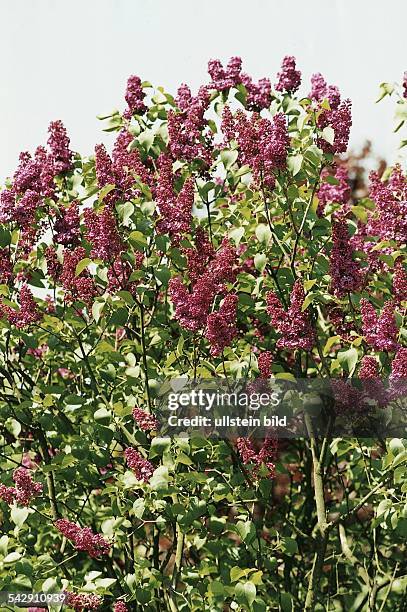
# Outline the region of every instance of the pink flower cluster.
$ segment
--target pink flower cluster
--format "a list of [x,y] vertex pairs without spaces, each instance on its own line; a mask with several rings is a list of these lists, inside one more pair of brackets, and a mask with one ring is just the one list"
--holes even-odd
[[18,328],[24,328],[41,320],[42,316],[33,297],[31,290],[25,284],[20,288],[19,297],[20,306],[19,311],[0,302],[0,317],[5,318],[13,325]]
[[125,456],[127,464],[131,470],[132,469],[135,474],[137,479],[146,482],[148,482],[153,474],[154,470],[154,466],[146,459],[134,448],[128,447],[125,451]]
[[338,107],[332,110],[323,110],[318,119],[317,124],[319,129],[322,130],[327,127],[333,128],[334,132],[334,139],[332,144],[327,141],[323,136],[318,137],[317,144],[325,153],[337,154],[346,152],[349,140],[350,130],[352,124],[351,105],[351,100],[343,100]]
[[387,301],[379,317],[372,305],[368,300],[362,298],[361,303],[361,311],[363,326],[363,334],[367,343],[376,350],[381,351],[395,351],[399,347],[397,340],[398,331],[394,311],[394,303],[391,301]]
[[138,149],[134,148],[129,151],[129,145],[133,142],[133,137],[128,130],[124,129],[118,134],[113,148],[112,157],[108,154],[104,145],[100,144],[95,146],[95,167],[98,186],[102,188],[108,185],[115,185],[116,188],[111,191],[106,195],[104,200],[107,204],[111,204],[120,199],[125,201],[138,196],[141,191],[133,186],[137,179],[147,185],[152,186],[152,176],[151,172],[147,166],[143,164]]
[[268,478],[273,478],[275,474],[275,463],[278,447],[278,440],[269,436],[265,438],[259,451],[257,453],[251,439],[242,437],[237,439],[236,443],[239,454],[245,466],[251,467],[251,475],[256,478],[261,467],[264,466],[269,470]]
[[47,265],[47,271],[49,276],[56,282],[59,278],[62,271],[62,264],[59,262],[57,252],[55,249],[55,247],[50,245],[46,248],[44,253]]
[[395,357],[392,362],[391,380],[398,378],[402,379],[407,379],[407,348],[403,347],[400,347],[397,352]]
[[312,350],[315,340],[315,334],[306,311],[302,312],[302,306],[305,299],[305,295],[303,286],[300,280],[297,280],[293,287],[290,298],[290,305],[287,311],[285,311],[280,301],[274,292],[269,292],[266,297],[267,305],[267,311],[270,316],[273,325],[282,336],[277,342],[277,348]]
[[238,297],[234,294],[228,294],[224,299],[218,311],[210,313],[207,319],[207,324],[205,335],[209,342],[211,347],[210,351],[212,356],[219,356],[223,351],[225,347],[230,345],[232,341],[237,334],[236,321]]
[[79,551],[84,551],[88,553],[90,557],[95,558],[109,553],[111,546],[109,542],[99,534],[94,534],[89,527],[82,528],[67,519],[59,519],[54,523],[59,532],[72,542],[74,547]]
[[258,359],[258,366],[261,377],[265,379],[269,379],[271,377],[272,371],[271,371],[273,360],[271,351],[264,351],[259,354]]
[[143,114],[148,110],[144,103],[145,94],[144,94],[140,77],[132,75],[128,78],[127,85],[125,95],[125,99],[128,105],[128,109],[125,110],[124,117],[129,120],[135,113],[139,115]]
[[317,196],[319,201],[317,211],[318,216],[323,217],[325,206],[329,203],[338,203],[345,205],[349,200],[351,193],[347,169],[343,166],[339,166],[334,173],[334,178],[337,182],[337,184],[331,184],[326,181],[325,178],[332,175],[326,168],[321,174],[321,183],[317,192]]
[[215,256],[215,251],[205,230],[199,227],[195,231],[195,246],[192,248],[187,248],[183,251],[187,258],[188,266],[188,276],[191,283],[195,284],[204,273],[209,263]]
[[212,80],[210,85],[215,89],[219,91],[224,91],[241,83],[241,71],[242,61],[240,57],[231,57],[225,69],[219,59],[213,59],[208,62],[208,72]]
[[117,601],[116,601],[113,612],[128,612],[128,608],[124,601],[120,600],[119,600]]
[[15,483],[15,487],[8,487],[0,483],[0,499],[11,505],[11,504],[15,502],[23,506],[28,506],[34,497],[41,495],[43,488],[42,484],[34,481],[29,470],[24,467],[20,467],[13,471],[13,479]]
[[398,303],[400,303],[407,300],[407,274],[404,267],[401,259],[398,259],[395,264],[395,268],[393,278],[393,294],[394,300]]
[[301,81],[301,72],[296,69],[296,59],[292,56],[285,56],[283,59],[281,69],[277,76],[278,77],[278,81],[275,86],[275,90],[283,92],[294,93],[300,87]]
[[234,282],[236,273],[236,252],[226,238],[224,240],[221,247],[209,264],[206,269],[194,284],[190,293],[179,277],[171,279],[169,285],[169,294],[175,306],[175,317],[179,322],[181,326],[190,331],[195,332],[205,327],[207,322],[208,314],[214,298],[219,293],[225,293],[225,281]]
[[53,171],[55,175],[70,171],[72,167],[72,151],[69,149],[70,141],[63,123],[59,120],[51,122],[49,129],[49,136],[47,143],[51,152],[51,156],[53,165]]
[[86,593],[80,593],[76,594],[72,592],[68,591],[64,591],[65,597],[64,605],[74,609],[77,612],[81,612],[85,610],[98,610],[102,603],[102,598],[96,594]]
[[171,158],[165,154],[161,154],[158,161],[159,173],[158,182],[156,192],[156,198],[160,214],[160,218],[157,224],[157,229],[159,233],[169,235],[175,243],[178,243],[182,236],[190,231],[192,218],[192,209],[194,201],[194,184],[192,178],[187,179],[178,194],[175,193],[174,186],[174,177]]
[[346,221],[344,220],[337,220],[333,222],[332,234],[333,244],[330,256],[330,264],[331,286],[334,294],[338,297],[342,297],[347,294],[357,291],[361,288],[363,281],[363,277],[358,263],[353,260],[353,251],[351,247]]
[[374,378],[378,378],[379,374],[378,363],[377,359],[375,357],[366,355],[362,358],[360,366],[359,374],[359,378],[364,379]]
[[149,413],[138,407],[134,407],[132,413],[133,417],[140,429],[144,431],[157,430],[159,426],[158,420],[153,414]]
[[272,120],[260,117],[257,113],[253,113],[250,117],[241,110],[232,115],[229,108],[225,107],[222,119],[222,130],[227,140],[236,139],[239,147],[239,163],[249,165],[252,171],[255,182],[272,190],[275,185],[274,171],[285,167],[289,144],[289,140],[285,115],[281,113],[275,115]]
[[232,57],[229,61],[225,69],[219,60],[211,60],[208,65],[208,71],[212,79],[209,86],[219,91],[224,91],[242,84],[245,86],[247,92],[246,107],[249,110],[254,110],[259,111],[270,106],[271,102],[271,84],[269,78],[262,78],[256,83],[248,74],[241,72],[242,62],[241,58],[237,57]]
[[59,211],[59,215],[54,225],[54,241],[59,244],[74,247],[79,244],[80,236],[80,224],[78,203],[74,200],[68,207],[60,206]]
[[115,216],[109,207],[105,206],[101,212],[97,213],[91,209],[84,210],[84,220],[86,228],[86,238],[92,247],[90,255],[94,258],[109,262],[111,262],[125,249],[121,238],[118,232]]
[[308,98],[320,104],[324,99],[328,100],[331,110],[334,110],[338,108],[341,100],[339,90],[337,86],[331,85],[328,86],[324,78],[321,73],[314,73],[311,78],[311,84],[312,88]]
[[359,372],[359,378],[363,380],[363,391],[365,399],[374,400],[381,406],[385,406],[389,400],[389,396],[385,387],[384,382],[379,375],[379,365],[377,359],[374,357],[366,354],[361,361]]
[[64,254],[62,271],[60,275],[60,281],[66,293],[65,298],[69,303],[77,300],[84,301],[87,305],[91,304],[97,292],[94,282],[88,271],[85,269],[78,275],[76,275],[76,265],[87,256],[84,247],[77,247],[73,250],[64,249]]
[[392,399],[405,398],[407,393],[407,348],[403,347],[400,347],[397,352],[392,362],[390,378],[391,385],[390,392]]
[[371,236],[378,236],[383,240],[393,240],[403,243],[407,242],[407,178],[399,165],[396,165],[392,172],[391,176],[387,182],[382,181],[376,172],[370,173],[370,198],[375,202],[377,210],[375,214],[370,218],[367,230]]
[[10,259],[10,255],[9,251],[5,248],[0,248],[0,284],[7,284],[14,279],[13,271],[13,267],[12,263]]
[[128,260],[124,259],[123,255],[116,258],[112,266],[108,270],[108,283],[107,292],[112,293],[118,290],[126,290],[133,294],[135,293],[137,286],[137,281],[130,281],[130,278],[133,272],[141,268],[144,260],[144,255],[142,252],[138,252],[135,256],[133,266]]
[[192,96],[189,87],[184,84],[178,90],[177,102],[182,112],[178,113],[169,110],[168,116],[169,150],[174,159],[192,161],[195,159],[201,159],[207,166],[211,165],[212,159],[211,153],[212,137],[211,132],[203,133],[208,123],[204,116],[210,102],[210,93],[207,87],[201,87],[198,92],[198,96]]
[[114,172],[115,183],[119,186],[123,193],[122,199],[128,200],[139,195],[140,191],[134,187],[135,178],[138,178],[142,183],[151,187],[153,182],[153,177],[150,168],[142,162],[138,148],[129,148],[134,138],[128,130],[122,129],[118,135],[115,142],[112,153],[112,168]]
[[272,100],[271,87],[271,81],[267,78],[261,78],[256,84],[249,75],[242,74],[242,82],[246,88],[247,94],[246,109],[260,112],[263,109],[269,108]]
[[19,165],[14,175],[11,188],[3,190],[0,195],[0,223],[15,223],[21,231],[19,243],[19,248],[26,256],[31,250],[41,225],[38,218],[39,214],[45,207],[44,198],[54,198],[56,186],[54,180],[57,175],[72,169],[72,153],[69,148],[69,139],[61,121],[53,121],[48,128],[49,135],[48,144],[50,151],[41,146],[37,148],[33,157],[27,152],[21,153],[19,157]]

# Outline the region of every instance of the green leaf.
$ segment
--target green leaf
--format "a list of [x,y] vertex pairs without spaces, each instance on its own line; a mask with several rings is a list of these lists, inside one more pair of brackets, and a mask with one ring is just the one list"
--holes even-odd
[[389,499],[383,499],[379,504],[376,511],[376,518],[379,518],[384,515],[387,511],[392,505],[392,501]]
[[4,248],[4,247],[8,246],[11,242],[11,234],[6,228],[2,227],[0,227],[0,247]]
[[21,554],[20,553],[15,551],[10,553],[3,559],[3,563],[7,564],[10,563],[14,563],[20,559],[21,558]]
[[365,223],[367,222],[368,217],[366,209],[362,206],[352,206],[351,209],[356,218]]
[[290,555],[294,555],[298,550],[298,548],[296,540],[292,538],[288,537],[284,537],[283,539],[282,537],[282,545],[283,551]]
[[323,351],[325,355],[329,354],[330,351],[333,345],[337,344],[340,340],[341,339],[340,336],[336,335],[329,338],[328,338],[324,347]]
[[113,184],[107,184],[100,190],[98,198],[99,202],[102,202],[107,195],[113,190],[115,189],[115,185]]
[[229,232],[229,238],[238,246],[245,232],[245,231],[244,227],[237,227]]
[[149,482],[150,486],[153,491],[164,491],[168,489],[169,479],[169,474],[168,467],[164,466],[159,466],[154,472]]
[[141,519],[144,513],[145,509],[145,500],[142,498],[137,498],[133,504],[133,513],[136,518]]
[[267,258],[265,254],[263,253],[257,253],[254,257],[254,262],[255,268],[261,272],[263,271],[267,263]]
[[150,150],[154,142],[155,136],[154,132],[151,130],[144,130],[138,137],[138,141],[143,147],[146,150],[147,154]]
[[256,597],[256,587],[252,582],[248,581],[244,583],[238,583],[235,588],[235,594],[236,600],[240,603],[244,605],[248,605],[250,607],[253,603]]
[[321,134],[323,139],[330,144],[333,145],[335,137],[335,133],[333,128],[331,126],[327,126],[322,130],[322,134]]
[[26,507],[22,507],[12,506],[10,514],[11,518],[15,524],[19,527],[21,527],[24,523],[28,517],[30,513],[29,509]]
[[220,152],[220,158],[226,170],[229,170],[231,167],[236,161],[238,157],[238,151],[236,150],[231,150],[227,149]]
[[303,160],[303,156],[300,154],[294,156],[288,157],[287,162],[287,166],[293,176],[296,176],[300,171],[302,166]]
[[338,352],[337,357],[342,369],[346,370],[351,376],[355,369],[358,359],[358,352],[353,346],[351,348],[345,351]]
[[230,578],[231,582],[235,582],[239,580],[243,577],[246,576],[250,573],[250,569],[246,568],[242,568],[237,566],[235,566],[231,568],[230,573]]
[[80,275],[90,263],[92,263],[91,259],[87,258],[83,258],[85,259],[80,260],[76,266],[75,273],[75,275],[76,277]]
[[130,219],[134,212],[134,205],[130,202],[126,202],[126,203],[118,205],[117,207],[119,214],[119,215],[123,221],[124,224],[127,225]]
[[101,301],[95,301],[92,306],[92,316],[97,323],[100,319],[103,309],[105,305],[105,302]]
[[149,454],[149,458],[153,458],[157,456],[161,456],[170,448],[171,444],[171,438],[167,437],[154,437],[151,443]]
[[339,180],[335,177],[331,175],[329,175],[324,177],[323,182],[325,182],[332,185],[338,185],[340,184]]
[[256,226],[255,233],[257,238],[259,242],[263,244],[268,245],[271,239],[272,234],[270,229],[268,225],[264,224],[259,224]]
[[388,95],[391,96],[394,90],[394,86],[389,83],[384,82],[380,84],[379,95],[376,101],[376,103],[380,101],[385,97]]
[[138,250],[142,251],[147,245],[147,240],[145,236],[142,232],[135,230],[130,233],[129,238],[129,242]]
[[312,302],[317,295],[317,293],[313,292],[311,292],[307,294],[304,300],[302,307],[302,311],[305,311]]

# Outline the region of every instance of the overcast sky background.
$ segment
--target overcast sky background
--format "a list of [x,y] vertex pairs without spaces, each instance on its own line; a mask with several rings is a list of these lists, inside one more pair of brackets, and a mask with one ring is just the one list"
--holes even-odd
[[0,146],[0,181],[14,172],[20,150],[32,150],[46,141],[49,120],[62,119],[68,129],[72,148],[89,155],[97,142],[111,143],[113,137],[101,131],[102,125],[95,115],[126,106],[123,98],[127,77],[133,73],[174,93],[182,80],[194,89],[207,80],[206,67],[208,59],[218,57],[223,61],[234,55],[242,56],[245,71],[257,78],[267,76],[274,82],[282,57],[287,54],[295,55],[303,73],[304,93],[308,93],[310,74],[321,71],[329,83],[338,85],[344,97],[350,97],[353,102],[353,125],[350,146],[358,148],[367,137],[373,141],[375,151],[390,161],[394,161],[401,136],[392,134],[394,102],[388,99],[376,105],[379,82],[400,81],[407,66],[406,39],[407,4],[404,0],[219,0],[15,0],[0,0],[0,19],[2,26],[0,41],[1,74],[0,109],[3,136]]

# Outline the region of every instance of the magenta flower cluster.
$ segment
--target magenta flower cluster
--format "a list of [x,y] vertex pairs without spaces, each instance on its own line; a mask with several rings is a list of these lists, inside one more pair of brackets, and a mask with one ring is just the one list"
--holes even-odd
[[59,532],[72,542],[73,546],[79,551],[84,551],[88,553],[91,558],[96,558],[102,555],[107,555],[111,548],[110,544],[101,534],[94,534],[92,530],[88,527],[81,528],[76,524],[66,519],[59,519],[54,523]]
[[19,298],[20,306],[18,310],[6,305],[0,301],[0,316],[6,318],[10,323],[18,328],[24,328],[41,320],[42,316],[34,299],[31,291],[25,283],[19,291]]
[[301,82],[301,72],[296,69],[296,59],[292,56],[285,56],[283,59],[281,69],[277,76],[278,77],[278,81],[275,86],[276,90],[283,92],[293,93],[299,89]]
[[316,73],[311,76],[311,86],[312,88],[309,94],[309,98],[315,102],[319,103],[323,102],[324,99],[328,100],[329,104],[331,110],[336,110],[339,106],[341,100],[339,90],[337,86],[332,85],[328,85],[325,80],[321,73]]
[[133,75],[128,78],[126,90],[125,95],[125,99],[127,103],[128,107],[124,114],[125,118],[129,119],[135,114],[143,114],[146,112],[147,108],[144,103],[145,94],[142,87],[142,83],[140,77]]
[[86,209],[84,212],[84,219],[86,230],[86,238],[92,247],[91,252],[91,257],[105,261],[112,262],[124,249],[123,243],[118,231],[115,217],[112,211],[106,206],[100,213],[96,213],[93,209]]
[[370,217],[367,227],[367,232],[372,236],[378,236],[383,240],[395,240],[400,243],[405,243],[407,240],[407,177],[403,172],[400,166],[396,165],[388,181],[382,181],[376,172],[370,173],[370,198],[376,203],[376,210]]
[[37,213],[47,206],[46,198],[55,198],[57,186],[54,179],[60,174],[70,171],[72,167],[72,153],[69,148],[69,139],[61,121],[54,121],[49,126],[48,151],[43,147],[38,147],[33,158],[28,152],[21,153],[19,159],[20,163],[13,177],[11,187],[2,191],[0,195],[0,222],[13,224],[21,230],[19,249],[22,255],[28,255],[38,235],[44,230],[37,221]]
[[[78,263],[87,257],[86,250],[82,247],[77,247],[73,250],[65,250],[63,256],[62,270],[60,274],[59,279],[65,291],[65,299],[68,303],[78,300],[82,301],[89,305],[97,294],[97,290],[94,281],[89,272],[86,268],[76,275],[76,270]],[[56,264],[55,257],[51,262],[54,267]]]
[[66,590],[64,591],[65,597],[64,605],[74,609],[77,612],[81,612],[87,610],[98,610],[102,604],[102,598],[96,594],[88,593],[74,593]]
[[353,250],[351,246],[346,221],[339,219],[333,222],[332,237],[333,244],[330,259],[330,264],[331,286],[333,293],[338,297],[342,297],[347,294],[358,291],[361,287],[363,282],[363,276],[359,264],[353,258]]
[[138,407],[134,407],[132,411],[132,415],[137,424],[141,430],[146,431],[157,430],[159,426],[159,423],[157,419],[153,414],[149,413]]
[[258,356],[258,366],[261,378],[268,379],[271,377],[272,372],[271,367],[272,369],[273,357],[271,351],[262,351]]
[[237,334],[236,321],[238,297],[234,294],[228,294],[224,299],[218,311],[210,313],[207,319],[205,336],[208,340],[211,347],[210,351],[212,356],[218,356],[222,354],[224,349],[231,344],[234,338]]
[[[237,258],[236,251],[230,244],[227,239],[223,239],[222,246],[193,285],[190,292],[179,277],[172,278],[169,284],[169,293],[175,308],[175,317],[179,322],[181,326],[193,332],[206,328],[206,336],[210,342],[213,351],[218,354],[231,342],[236,332],[234,324],[236,317],[236,307],[237,301],[235,297],[229,296],[224,302],[218,313],[208,313],[217,294],[226,292],[225,281],[234,282],[236,275],[236,268]],[[190,277],[194,278],[195,268],[193,268]]]
[[41,495],[43,488],[42,484],[34,481],[31,475],[30,470],[24,467],[20,467],[13,471],[13,479],[15,483],[15,487],[8,487],[0,483],[0,498],[8,504],[10,505],[15,502],[23,506],[29,506],[33,498]]
[[154,468],[152,464],[148,460],[143,457],[139,451],[133,448],[129,447],[125,449],[125,456],[127,464],[131,470],[132,469],[135,474],[137,479],[141,481],[148,482],[153,474]]
[[202,86],[199,90],[197,96],[192,96],[191,92],[188,86],[184,84],[179,88],[176,100],[181,112],[177,113],[171,110],[168,114],[168,129],[169,139],[168,148],[174,160],[181,160],[192,161],[199,158],[206,166],[210,166],[212,162],[212,150],[213,140],[212,133],[206,129],[208,123],[204,116],[205,112],[208,108],[210,103],[210,92],[208,87]]
[[[343,166],[339,166],[332,176],[328,169],[324,169],[321,174],[321,183],[317,191],[318,203],[317,212],[318,216],[323,217],[326,205],[332,203],[338,203],[344,205],[348,203],[351,193],[347,169]],[[326,179],[331,175],[335,180],[335,184],[331,184]],[[342,212],[347,209],[342,205]]]
[[174,191],[174,177],[171,158],[165,154],[161,154],[158,161],[159,173],[156,194],[156,198],[159,210],[160,216],[157,226],[158,233],[168,234],[175,243],[179,242],[183,234],[187,233],[191,230],[192,214],[192,209],[194,201],[194,184],[192,179],[187,179],[178,194]]
[[311,350],[315,343],[315,334],[307,312],[302,310],[305,297],[304,289],[301,281],[297,280],[294,284],[290,298],[290,305],[287,311],[285,311],[279,299],[275,293],[271,291],[266,295],[267,307],[267,311],[270,316],[272,324],[281,335],[277,343],[278,348]]
[[268,435],[263,442],[261,448],[257,452],[253,443],[249,438],[243,437],[237,439],[236,444],[239,454],[245,466],[251,470],[251,474],[254,478],[258,478],[260,469],[264,466],[268,471],[268,477],[273,478],[275,474],[275,464],[278,448],[278,440]]
[[227,140],[236,140],[239,148],[239,163],[249,165],[253,173],[254,179],[257,185],[273,189],[275,185],[275,171],[285,168],[289,144],[289,140],[285,116],[280,112],[271,119],[260,117],[256,112],[249,116],[239,109],[233,117],[229,107],[225,107],[222,119],[222,130]]
[[361,312],[363,324],[363,334],[367,343],[373,348],[379,351],[396,351],[399,345],[397,340],[398,330],[395,317],[394,303],[388,300],[379,316],[378,316],[375,309],[369,301],[362,297],[361,304]]

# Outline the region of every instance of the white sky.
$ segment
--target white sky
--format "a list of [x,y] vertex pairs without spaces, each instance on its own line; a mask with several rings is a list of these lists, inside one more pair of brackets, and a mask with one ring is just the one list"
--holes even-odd
[[0,113],[3,138],[0,145],[0,182],[14,171],[20,150],[32,150],[39,144],[45,144],[49,120],[62,119],[70,135],[72,148],[86,155],[92,152],[95,143],[103,141],[109,145],[113,137],[101,131],[102,125],[95,115],[117,108],[124,108],[124,93],[127,77],[134,73],[174,93],[180,82],[186,82],[195,90],[201,82],[206,82],[207,59],[219,57],[223,61],[234,55],[242,56],[245,71],[257,78],[267,76],[274,80],[284,54],[295,55],[305,83],[304,93],[308,92],[309,77],[314,72],[322,72],[328,82],[339,86],[343,96],[352,98],[354,123],[350,144],[357,147],[367,138],[373,140],[375,151],[393,161],[401,135],[392,135],[394,104],[391,99],[375,105],[379,83],[383,81],[400,81],[407,67],[406,40],[407,2],[403,0],[234,0],[0,0],[0,48],[1,68]]

